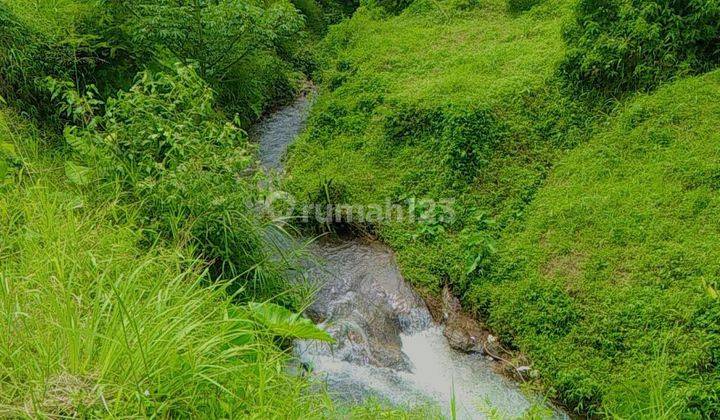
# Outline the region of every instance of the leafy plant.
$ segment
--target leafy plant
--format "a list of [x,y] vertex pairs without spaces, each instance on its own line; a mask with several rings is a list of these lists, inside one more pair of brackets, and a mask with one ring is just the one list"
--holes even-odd
[[463,180],[472,180],[483,166],[488,164],[491,152],[496,148],[505,135],[506,128],[495,117],[490,111],[482,109],[475,109],[463,110],[451,108],[443,113],[443,128],[440,141],[445,164],[449,167],[453,174]]
[[223,104],[234,112],[238,112],[246,122],[260,115],[270,101],[292,95],[292,72],[286,54],[294,40],[302,38],[301,31],[304,27],[304,18],[291,2],[284,0],[267,3],[250,0],[245,1],[231,0],[210,1],[204,0],[133,0],[111,2],[124,33],[133,49],[145,52],[158,63],[170,69],[178,61],[186,65],[195,65],[199,75],[209,83],[219,94]]
[[303,21],[290,2],[275,2],[266,9],[262,4],[249,1],[224,0],[216,1],[192,0],[175,1],[167,0],[134,0],[121,2],[121,7],[128,9],[132,17],[126,22],[127,30],[136,42],[156,51],[160,55],[168,54],[175,60],[179,60],[186,64],[197,63],[200,76],[220,83],[232,76],[233,67],[250,57],[260,49],[274,48],[277,43],[294,35],[302,28]]
[[[284,290],[282,260],[270,260],[270,254],[279,252],[267,230],[275,229],[273,224],[260,218],[251,209],[254,195],[251,148],[244,133],[237,125],[227,121],[213,109],[214,93],[192,68],[178,66],[173,73],[141,73],[132,89],[106,101],[103,113],[91,117],[81,116],[88,123],[81,127],[67,127],[64,137],[75,153],[75,161],[66,165],[67,176],[77,185],[86,185],[91,181],[118,184],[131,202],[141,203],[146,225],[152,227],[164,237],[180,240],[188,235],[202,256],[210,262],[213,276],[237,280],[237,285],[250,295],[272,296]],[[86,104],[93,99],[82,99],[76,92],[57,95],[71,101],[68,109],[82,111],[72,104]]]
[[0,1],[0,95],[11,104],[20,107],[23,111],[46,122],[58,123],[52,119],[58,115],[50,105],[46,79],[49,75],[61,80],[71,80],[77,88],[82,89],[96,79],[94,75],[111,62],[116,50],[109,40],[101,38],[105,10],[87,2],[76,0],[55,1],[52,6],[28,0],[17,0],[12,2]]
[[543,0],[507,0],[507,8],[509,12],[513,13],[517,13],[529,10],[534,6]]
[[675,76],[705,71],[720,63],[720,5],[717,1],[683,0],[580,0],[576,6],[574,22],[566,32],[565,36],[569,49],[559,71],[567,81],[587,90],[596,90],[610,94],[618,94],[628,91],[649,89]]
[[96,111],[104,103],[99,99],[99,94],[97,88],[92,84],[87,86],[82,95],[75,88],[75,84],[67,79],[61,80],[48,76],[45,80],[46,87],[51,93],[50,101],[56,101],[59,105],[58,114],[66,116],[71,122],[86,126],[91,123]]
[[330,334],[315,325],[308,319],[281,306],[271,303],[258,303],[252,302],[248,305],[252,318],[268,330],[271,334],[288,339],[311,339],[329,342],[335,341]]
[[489,217],[484,213],[481,212],[475,216],[475,223],[461,232],[463,248],[466,249],[466,262],[465,275],[476,274],[483,275],[488,273],[491,258],[496,254],[496,244],[491,230],[495,225],[495,220]]
[[[28,156],[40,169],[23,184],[0,192],[0,377],[0,395],[3,417],[171,417],[183,414],[192,417],[242,417],[293,418],[333,408],[323,394],[307,393],[306,382],[283,372],[289,355],[273,341],[274,332],[256,321],[227,294],[227,284],[209,285],[204,263],[190,256],[190,249],[179,244],[143,244],[135,205],[121,205],[119,195],[100,201],[62,183],[61,161],[49,160],[43,151],[41,156]],[[87,202],[87,207],[76,207],[77,200]],[[24,138],[22,142],[31,144],[40,140]],[[32,153],[32,145],[21,152]]]

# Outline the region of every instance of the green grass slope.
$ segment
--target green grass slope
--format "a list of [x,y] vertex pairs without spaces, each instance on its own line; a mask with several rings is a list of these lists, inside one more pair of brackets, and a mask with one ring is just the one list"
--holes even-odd
[[565,50],[561,36],[572,2],[544,1],[525,12],[508,12],[503,2],[416,2],[398,16],[386,16],[377,10],[361,8],[352,19],[332,28],[322,47],[326,71],[320,75],[320,93],[306,132],[289,152],[287,188],[302,202],[324,205],[406,203],[409,198],[453,199],[454,219],[426,217],[372,222],[376,233],[396,250],[404,276],[416,285],[433,291],[448,283],[509,344],[529,355],[549,393],[579,412],[635,417],[672,417],[684,414],[719,416],[718,339],[718,197],[718,73],[678,82],[651,95],[632,98],[609,117],[601,104],[585,105],[571,99],[554,77]]
[[461,236],[462,230],[486,225],[488,215],[504,223],[518,216],[541,182],[555,156],[578,140],[577,127],[587,123],[581,108],[564,97],[551,79],[563,52],[561,25],[571,8],[567,1],[548,1],[523,14],[510,14],[503,1],[475,2],[416,2],[399,16],[384,17],[375,9],[360,9],[352,19],[333,28],[320,49],[326,55],[325,71],[320,75],[321,91],[305,134],[295,145],[289,159],[288,187],[303,203],[336,204],[406,203],[408,198],[456,200],[456,221],[384,221],[375,224],[379,234],[399,252],[399,260],[408,279],[435,290],[446,277],[462,292],[466,284],[465,260],[478,257],[469,250],[478,238]]
[[621,416],[669,417],[690,412],[708,417],[720,416],[720,301],[718,295],[720,268],[720,163],[720,71],[685,80],[629,102],[592,140],[561,160],[529,209],[522,233],[507,236],[500,247],[499,276],[501,283],[476,289],[477,300],[490,315],[493,326],[530,355],[547,380],[556,387],[563,399],[583,408],[604,407]]

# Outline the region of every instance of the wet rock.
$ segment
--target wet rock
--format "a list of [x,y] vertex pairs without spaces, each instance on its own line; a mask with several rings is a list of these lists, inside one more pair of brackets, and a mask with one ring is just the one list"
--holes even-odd
[[451,292],[448,287],[444,287],[442,294],[442,311],[445,327],[444,334],[452,348],[468,353],[484,353],[484,343],[487,333],[481,323],[463,312],[459,301]]
[[[404,406],[436,402],[443,407],[449,407],[457,392],[460,413],[462,418],[477,418],[475,402],[487,401],[509,417],[521,417],[532,405],[519,390],[493,371],[498,364],[486,359],[451,351],[439,327],[431,325],[432,319],[425,304],[403,280],[388,247],[358,239],[352,239],[343,243],[323,243],[314,247],[319,260],[327,260],[328,264],[316,270],[308,267],[309,279],[319,278],[317,301],[306,312],[338,340],[335,345],[314,341],[296,340],[295,348],[298,364],[294,368],[297,374],[312,377],[311,384],[324,391],[329,389],[332,399],[348,402],[360,402],[369,397]],[[302,126],[308,106],[308,97],[302,97],[293,105],[274,114],[259,126],[258,132],[263,165],[269,172],[282,171],[282,157]],[[446,333],[452,336],[457,348],[469,348],[476,338],[472,324],[461,316],[459,302],[451,300],[445,312],[440,298],[431,308],[432,316],[440,323],[451,321]],[[291,246],[294,242],[283,239],[277,243]],[[305,275],[291,277],[299,281],[305,281]],[[394,366],[402,366],[404,371],[396,370]],[[411,373],[405,368],[412,364]]]
[[423,301],[405,282],[396,266],[392,252],[387,248],[375,242],[357,240],[334,243],[326,238],[311,250],[325,264],[312,270],[312,277],[319,281],[316,299],[307,312],[311,319],[320,321],[337,341],[331,348],[311,349],[316,353],[332,354],[337,358],[351,363],[409,371],[410,366],[402,349],[401,334],[427,328],[432,321]]
[[497,360],[503,361],[506,360],[505,354],[507,353],[505,349],[501,346],[499,341],[494,335],[488,334],[483,345],[486,351],[489,355]]

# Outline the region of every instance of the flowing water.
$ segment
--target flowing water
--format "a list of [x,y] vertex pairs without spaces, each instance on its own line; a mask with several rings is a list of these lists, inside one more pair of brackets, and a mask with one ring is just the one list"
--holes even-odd
[[[493,363],[483,355],[459,353],[449,347],[441,326],[434,322],[424,302],[403,279],[390,249],[380,243],[361,238],[350,239],[324,238],[313,243],[310,250],[321,263],[311,266],[307,277],[318,283],[316,300],[307,312],[308,316],[332,334],[337,341],[334,345],[308,341],[298,341],[295,347],[296,355],[312,377],[324,384],[332,395],[339,400],[358,402],[371,396],[395,404],[408,406],[438,404],[444,413],[449,413],[452,399],[456,401],[459,418],[485,418],[490,411],[506,417],[519,417],[533,406],[531,400],[517,388],[517,384],[493,371]],[[263,165],[270,170],[281,171],[283,156],[288,146],[302,130],[311,104],[311,98],[304,94],[295,103],[272,114],[256,127],[255,134],[259,141]]]

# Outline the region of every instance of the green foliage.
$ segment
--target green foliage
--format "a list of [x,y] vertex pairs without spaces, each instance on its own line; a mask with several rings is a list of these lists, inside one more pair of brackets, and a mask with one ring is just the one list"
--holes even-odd
[[[307,134],[300,138],[290,153],[288,187],[300,199],[325,205],[322,185],[329,179],[342,191],[331,204],[365,204],[406,203],[408,199],[454,199],[457,216],[452,222],[416,218],[415,222],[381,222],[376,232],[398,252],[398,258],[407,279],[434,290],[449,280],[457,293],[464,293],[471,275],[486,272],[491,261],[496,234],[513,220],[522,217],[522,210],[531,200],[556,155],[582,139],[582,129],[589,121],[583,107],[566,98],[551,79],[562,56],[561,21],[570,10],[567,3],[555,2],[539,5],[533,12],[511,17],[500,0],[467,10],[455,10],[450,21],[446,20],[447,3],[425,10],[415,9],[396,17],[382,17],[362,7],[351,19],[331,29],[322,47],[325,71],[321,75],[322,86],[309,120]],[[485,209],[485,218],[498,221],[491,227],[475,218],[475,209]]]
[[228,282],[210,282],[205,263],[193,257],[193,248],[185,244],[160,241],[148,246],[143,236],[147,229],[141,204],[124,204],[124,195],[98,195],[92,189],[105,186],[95,183],[90,188],[78,187],[66,177],[66,156],[56,154],[30,125],[6,110],[0,110],[0,147],[4,153],[12,153],[18,169],[14,184],[0,185],[0,380],[0,417],[65,417],[88,418],[106,417],[291,418],[368,418],[410,416],[399,410],[390,411],[384,406],[369,404],[348,409],[335,406],[324,393],[309,389],[307,380],[286,374],[289,353],[278,344],[294,337],[327,339],[327,335],[299,316],[269,303],[239,305]]
[[[336,24],[347,18],[349,18],[360,5],[360,0],[318,0],[318,4],[321,8],[323,12],[326,25]],[[298,6],[299,10],[303,10],[304,9]],[[300,0],[295,3],[297,5]]]
[[[132,62],[111,37],[112,29],[107,27],[108,20],[107,11],[99,7],[96,2],[76,0],[57,0],[49,2],[40,2],[29,0],[2,0],[0,6],[0,95],[13,105],[44,123],[55,123],[56,111],[52,108],[44,80],[49,76],[62,80],[71,80],[77,87],[84,88],[85,84],[96,83],[104,91],[122,84],[127,68],[132,68]],[[111,80],[99,75],[112,75],[118,80]],[[117,65],[120,58],[124,61],[122,65]]]
[[[157,230],[165,237],[178,239],[187,234],[202,256],[211,262],[214,276],[239,279],[237,284],[253,295],[273,296],[284,289],[281,262],[269,260],[269,253],[274,247],[266,230],[273,226],[258,218],[250,208],[254,195],[251,166],[254,162],[245,133],[234,124],[225,120],[213,108],[215,95],[193,69],[179,66],[174,73],[142,73],[131,90],[107,101],[103,114],[91,117],[85,127],[67,127],[65,137],[75,153],[77,161],[70,167],[73,180],[81,179],[84,184],[89,177],[102,184],[109,182],[118,182],[130,202],[142,202],[142,213],[147,225]],[[78,94],[65,94],[69,98],[75,98]]]
[[314,325],[310,320],[290,311],[283,307],[270,303],[256,303],[252,302],[248,305],[254,320],[264,327],[272,334],[289,339],[314,339],[329,342],[335,341],[327,332]]
[[400,142],[417,144],[421,142],[438,145],[435,150],[451,174],[462,180],[472,180],[482,167],[486,165],[492,151],[506,134],[506,128],[487,110],[447,105],[431,109],[420,109],[406,105],[400,105],[397,110],[393,109],[384,121],[384,130],[388,139],[395,144]]
[[27,111],[31,113],[33,107],[37,107],[41,101],[40,91],[35,84],[36,80],[49,74],[58,73],[65,73],[63,65],[69,68],[74,58],[73,52],[66,47],[53,48],[52,43],[23,25],[3,1],[0,5],[0,67],[2,75],[0,79],[0,93],[10,100],[20,100],[27,107]]
[[324,11],[321,5],[314,0],[293,0],[292,3],[305,17],[305,25],[313,34],[321,34],[325,32],[327,25]]
[[[4,111],[0,111],[0,144],[11,144],[23,174],[14,185],[0,186],[0,358],[0,415],[7,417],[161,417],[185,416],[206,417],[302,417],[333,408],[322,395],[308,394],[305,382],[282,373],[287,356],[275,343],[275,333],[253,320],[250,307],[237,307],[223,283],[209,289],[204,265],[190,256],[191,248],[166,245],[143,246],[137,207],[119,204],[120,196],[99,200],[64,182],[63,157],[50,155],[35,131]],[[282,334],[291,337],[293,330]]]
[[361,8],[351,20],[331,29],[325,43],[323,85],[306,133],[290,152],[288,186],[299,197],[313,201],[325,179],[342,186],[342,202],[362,204],[401,202],[409,197],[456,198],[457,219],[451,223],[389,221],[375,227],[379,237],[394,247],[405,277],[420,287],[436,290],[445,282],[491,324],[502,340],[529,355],[549,393],[577,411],[626,417],[717,416],[717,291],[715,201],[719,184],[715,165],[717,112],[717,74],[679,83],[655,96],[638,98],[610,117],[599,112],[607,103],[583,104],[553,78],[565,52],[561,39],[561,26],[571,3],[541,2],[525,13],[508,14],[504,3],[497,2],[446,15],[447,8],[418,8],[390,18]]
[[1,112],[0,114],[0,190],[11,183],[16,168],[20,163],[19,158],[8,123]]
[[197,65],[198,73],[220,93],[224,104],[245,118],[254,119],[263,111],[268,102],[278,97],[277,92],[267,92],[268,87],[280,90],[285,95],[293,90],[289,83],[290,71],[284,67],[278,55],[293,38],[299,37],[304,25],[304,19],[290,2],[280,1],[269,3],[230,0],[214,1],[134,0],[121,2],[115,6],[125,17],[122,27],[134,48],[150,52],[156,60],[170,67],[177,61]]
[[369,4],[374,7],[378,7],[386,11],[391,14],[399,14],[405,9],[412,4],[414,0],[369,0]]
[[507,10],[512,13],[518,13],[523,12],[529,10],[534,6],[540,3],[543,0],[507,0]]
[[[264,418],[437,416],[437,412],[407,413],[370,404],[338,411],[302,379],[284,374],[289,339],[331,340],[330,336],[287,308],[298,298],[284,278],[296,261],[278,241],[282,234],[251,207],[262,194],[252,146],[242,129],[276,101],[292,98],[300,73],[315,73],[322,88],[306,133],[292,149],[286,186],[303,201],[327,205],[400,203],[454,198],[454,220],[436,207],[417,205],[413,220],[383,221],[372,228],[395,249],[406,279],[433,291],[446,283],[488,321],[500,338],[528,355],[550,394],[581,413],[631,418],[719,417],[720,330],[718,228],[718,73],[677,82],[651,95],[635,97],[608,118],[574,97],[554,78],[559,72],[572,87],[613,95],[653,88],[667,80],[710,69],[718,63],[720,8],[717,1],[579,0],[563,45],[561,28],[575,2],[560,0],[461,0],[371,1],[348,20],[332,27],[315,52],[309,46],[313,38],[359,5],[354,1],[170,1],[0,0],[0,104],[9,104],[45,123],[66,122],[65,143],[39,140],[37,131],[0,109],[0,415],[12,417],[260,417]],[[140,64],[149,68],[127,89],[127,74]],[[216,107],[240,114],[230,122]]]
[[526,352],[565,402],[579,409],[602,413],[606,411],[623,418],[717,417],[719,412],[718,334],[720,323],[716,290],[720,269],[717,243],[720,233],[715,222],[720,208],[714,177],[720,141],[716,128],[720,111],[716,98],[720,92],[720,73],[714,72],[705,76],[683,80],[629,102],[592,140],[562,159],[528,210],[527,220],[519,234],[507,234],[501,243],[493,277],[497,284],[478,284],[477,297],[492,298],[488,308],[492,325],[508,340]]
[[214,81],[221,82],[231,77],[233,68],[258,50],[272,48],[280,41],[297,34],[304,22],[289,2],[275,2],[266,9],[261,3],[230,1],[226,0],[214,2],[197,1],[135,0],[128,2],[123,2],[122,6],[129,9],[133,18],[128,21],[127,28],[134,41],[151,49],[158,50],[157,54],[170,53],[174,60],[179,60],[186,64],[197,63],[200,75]]
[[561,68],[561,75],[571,83],[587,90],[597,90],[607,94],[620,94],[627,91],[649,89],[670,78],[705,71],[720,63],[720,4],[716,1],[684,0],[677,1],[657,0],[581,0],[577,4],[573,23],[565,35],[569,48]]

